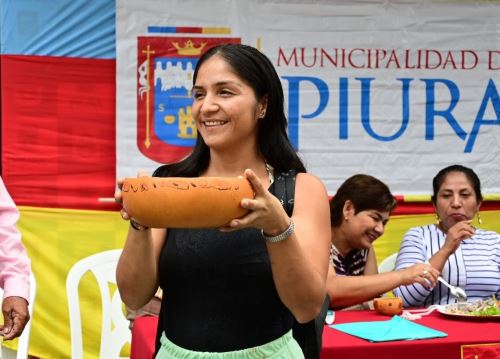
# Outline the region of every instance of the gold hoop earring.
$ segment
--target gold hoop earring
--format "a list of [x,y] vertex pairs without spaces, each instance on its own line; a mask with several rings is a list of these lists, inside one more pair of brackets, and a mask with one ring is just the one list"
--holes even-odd
[[479,225],[481,225],[483,222],[479,212],[478,210],[477,216],[477,220]]
[[440,221],[440,218],[438,214],[435,215],[436,221],[436,225],[439,225]]

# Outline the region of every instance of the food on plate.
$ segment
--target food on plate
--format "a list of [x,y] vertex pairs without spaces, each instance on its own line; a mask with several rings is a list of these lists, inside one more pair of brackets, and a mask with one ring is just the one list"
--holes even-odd
[[215,228],[226,225],[233,219],[243,217],[248,211],[241,206],[241,200],[245,198],[254,198],[254,193],[250,183],[245,177],[200,177],[190,178],[172,177],[168,178],[152,177],[140,177],[138,178],[126,178],[122,185],[123,207],[132,218],[142,225],[157,228]]
[[444,312],[448,314],[464,315],[471,316],[500,316],[500,302],[494,296],[486,300],[480,300],[472,302],[451,304],[445,307]]

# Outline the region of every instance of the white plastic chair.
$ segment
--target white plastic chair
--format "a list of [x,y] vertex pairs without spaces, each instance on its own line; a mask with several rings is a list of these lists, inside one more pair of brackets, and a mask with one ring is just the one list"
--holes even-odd
[[102,319],[100,352],[99,357],[102,359],[111,359],[120,358],[120,351],[125,344],[131,342],[131,333],[129,327],[129,322],[124,315],[122,303],[118,290],[115,290],[113,294],[110,293],[109,283],[116,284],[116,275],[115,275],[117,263],[122,250],[118,249],[98,253],[85,258],[76,263],[70,270],[66,282],[66,286],[69,309],[71,340],[71,359],[79,359],[83,358],[83,346],[80,307],[78,289],[79,283],[84,274],[89,271],[92,272],[96,279],[101,293],[102,305]]
[[[1,359],[28,359],[28,353],[30,337],[31,326],[33,315],[35,299],[36,299],[36,280],[33,273],[31,273],[30,278],[30,289],[28,311],[29,311],[30,319],[27,323],[21,335],[18,340],[18,344],[17,351],[3,346],[1,348]],[[0,305],[3,298],[3,291],[0,287]]]
[[378,267],[378,272],[381,273],[388,272],[394,270],[398,253],[396,252],[383,259]]

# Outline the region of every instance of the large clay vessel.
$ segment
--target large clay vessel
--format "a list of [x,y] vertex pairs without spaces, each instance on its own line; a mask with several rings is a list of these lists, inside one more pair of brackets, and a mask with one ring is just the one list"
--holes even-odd
[[132,218],[142,225],[157,228],[214,228],[226,225],[230,220],[244,216],[248,211],[240,206],[241,200],[245,198],[254,199],[253,189],[247,179],[242,177],[201,177],[191,178],[173,177],[169,178],[149,177],[140,177],[138,178],[125,178],[122,189],[123,207]]

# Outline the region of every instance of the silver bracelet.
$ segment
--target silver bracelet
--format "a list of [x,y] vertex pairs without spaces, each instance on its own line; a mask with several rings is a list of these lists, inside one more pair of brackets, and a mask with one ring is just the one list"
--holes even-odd
[[292,219],[290,217],[290,223],[287,229],[283,232],[275,236],[268,236],[265,234],[263,229],[261,229],[261,231],[262,237],[267,241],[265,242],[276,243],[282,241],[290,237],[294,231],[295,227],[295,225]]

